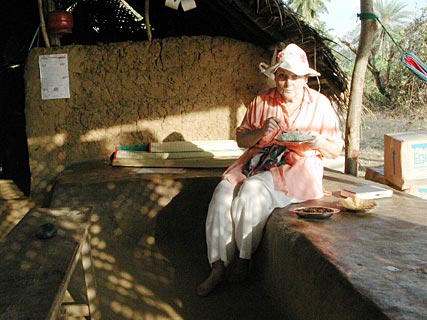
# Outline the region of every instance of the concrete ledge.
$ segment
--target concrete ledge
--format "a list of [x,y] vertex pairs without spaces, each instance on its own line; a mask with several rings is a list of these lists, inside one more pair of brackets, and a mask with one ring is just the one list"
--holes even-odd
[[[264,284],[272,296],[276,306],[296,320],[391,319],[426,319],[427,311],[427,220],[424,207],[425,202],[395,190],[393,198],[377,199],[379,206],[369,213],[359,214],[340,212],[325,220],[308,220],[300,219],[286,208],[276,209],[267,223],[265,234],[257,255],[257,268]],[[324,187],[334,194],[317,201],[309,201],[304,205],[317,205],[336,206],[338,192],[343,185],[364,180],[334,172],[326,171]]]
[[[425,319],[427,312],[427,217],[424,210],[425,202],[397,191],[392,198],[378,200],[379,206],[368,214],[337,213],[327,220],[316,221],[299,219],[286,208],[276,209],[268,221],[262,243],[254,258],[257,277],[272,303],[272,308],[260,294],[247,286],[227,287],[207,299],[216,312],[224,315],[223,306],[244,301],[244,305],[236,314],[246,311],[245,319],[255,319],[273,308],[277,311],[276,317],[269,314],[264,318],[283,319],[289,315],[291,320],[401,319],[416,320]],[[167,310],[173,310],[186,319],[210,319],[204,310],[207,305],[195,297],[193,289],[208,272],[204,239],[204,223],[210,197],[223,169],[190,170],[180,169],[113,168],[101,163],[74,165],[64,171],[55,183],[51,206],[90,206],[94,208],[94,249],[99,251],[95,258],[96,272],[101,299],[102,315],[108,314],[110,299],[122,299],[122,291],[117,291],[107,279],[113,279],[124,272],[133,279],[133,286],[147,288],[129,294],[126,306],[141,315],[150,306],[140,302],[147,298],[157,297],[159,305],[169,304]],[[305,204],[336,206],[338,192],[342,186],[364,180],[326,169],[324,183],[325,189],[334,194]],[[179,299],[184,307],[178,308],[169,302]],[[152,291],[146,298],[140,293],[148,289]]]
[[[289,315],[291,319],[299,319],[303,320],[316,319],[335,320],[352,319],[356,320],[365,319],[390,319],[383,312],[380,307],[356,289],[345,274],[340,271],[307,237],[300,233],[292,231],[292,227],[284,223],[282,214],[276,211],[272,216],[266,228],[266,232],[257,257],[257,267],[262,276],[262,281],[267,288],[280,311]],[[369,281],[369,276],[364,280]]]

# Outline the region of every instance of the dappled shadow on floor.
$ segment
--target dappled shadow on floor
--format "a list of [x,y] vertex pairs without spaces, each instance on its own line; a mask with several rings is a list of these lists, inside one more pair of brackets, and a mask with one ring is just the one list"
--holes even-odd
[[[209,267],[206,255],[206,245],[204,235],[204,227],[208,204],[219,177],[189,178],[175,179],[156,176],[140,179],[130,176],[124,179],[115,176],[112,181],[99,177],[100,183],[93,180],[86,184],[77,181],[56,185],[50,207],[67,206],[93,206],[93,211],[91,232],[92,236],[92,251],[99,295],[101,312],[104,319],[114,320],[120,319],[283,319],[274,313],[271,301],[262,290],[259,280],[255,277],[250,281],[237,285],[223,285],[206,298],[200,298],[195,293],[196,286],[208,275]],[[78,285],[77,279],[73,284]]]
[[225,283],[205,299],[195,296],[195,288],[208,274],[210,270],[206,256],[205,227],[205,220],[210,198],[219,179],[192,179],[184,182],[181,192],[158,214],[156,228],[156,240],[161,251],[167,256],[176,272],[175,281],[175,287],[179,296],[183,298],[184,306],[182,313],[184,319],[279,319],[272,308],[271,302],[262,289],[260,284],[255,275],[242,284],[231,284]]

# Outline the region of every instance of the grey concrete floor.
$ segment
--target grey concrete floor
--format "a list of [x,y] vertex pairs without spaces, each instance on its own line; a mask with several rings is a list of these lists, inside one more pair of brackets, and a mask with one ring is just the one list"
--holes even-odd
[[[277,314],[270,298],[264,291],[255,273],[247,281],[240,284],[224,284],[207,297],[198,297],[195,292],[196,287],[208,275],[210,268],[207,260],[204,233],[204,226],[209,200],[214,188],[219,181],[219,171],[178,179],[169,179],[165,176],[152,175],[142,179],[128,172],[124,176],[108,169],[106,174],[88,175],[81,169],[67,172],[59,179],[52,196],[51,207],[72,206],[92,206],[92,252],[95,268],[102,319],[114,320],[141,319],[186,319],[190,320],[265,319],[288,319],[283,315]],[[76,271],[73,283],[73,294],[78,295],[80,285],[81,273]]]

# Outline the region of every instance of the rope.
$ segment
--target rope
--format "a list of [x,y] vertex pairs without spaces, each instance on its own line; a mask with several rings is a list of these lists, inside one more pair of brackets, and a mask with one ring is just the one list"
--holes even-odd
[[377,19],[379,19],[379,17],[374,13],[358,13],[357,16],[360,20]]
[[367,19],[377,20],[378,22],[384,30],[386,34],[390,37],[394,44],[401,50],[402,54],[406,53],[405,52],[402,47],[398,44],[385,27],[380,20],[378,16],[374,13],[358,13],[357,16],[361,20],[369,20]]
[[390,38],[397,47],[398,47],[402,54],[402,61],[405,66],[423,81],[427,84],[427,67],[415,54],[407,52],[398,44],[382,23],[379,18],[375,13],[358,13],[357,16],[361,20],[365,20],[372,19],[377,20],[385,32]]

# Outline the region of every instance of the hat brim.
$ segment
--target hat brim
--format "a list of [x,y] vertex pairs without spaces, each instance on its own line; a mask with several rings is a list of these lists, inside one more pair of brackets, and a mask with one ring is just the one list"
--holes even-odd
[[277,70],[277,69],[281,68],[285,70],[287,70],[299,76],[309,76],[313,77],[320,76],[321,74],[315,70],[309,67],[301,69],[298,69],[292,66],[290,66],[281,62],[278,62],[270,67],[260,71],[268,77],[274,79],[274,75]]

